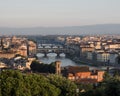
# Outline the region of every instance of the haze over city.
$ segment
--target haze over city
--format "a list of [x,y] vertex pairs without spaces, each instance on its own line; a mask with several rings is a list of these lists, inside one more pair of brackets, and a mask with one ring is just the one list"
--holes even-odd
[[14,35],[20,34],[24,35],[26,34],[30,34],[32,35],[36,33],[37,34],[44,34],[42,35],[51,34],[73,34],[71,35],[78,34],[105,34],[119,34],[120,30],[120,16],[119,11],[120,13],[120,6],[119,8],[120,1],[118,0],[33,0],[6,0],[1,0],[0,3],[0,14],[1,12],[0,19],[0,34],[6,35],[7,34],[16,34]]
[[0,96],[120,96],[120,0],[0,0]]

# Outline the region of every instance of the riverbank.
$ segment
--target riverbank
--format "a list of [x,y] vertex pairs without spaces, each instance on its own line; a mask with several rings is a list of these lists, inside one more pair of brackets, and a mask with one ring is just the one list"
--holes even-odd
[[68,55],[67,55],[64,57],[56,57],[56,55],[55,54],[51,54],[47,57],[43,57],[42,54],[39,54],[38,60],[46,64],[51,64],[49,63],[54,62],[58,60],[61,61],[61,67],[70,66],[88,66],[92,69],[97,68],[97,69],[101,69],[103,66],[104,68],[108,67],[106,64],[106,66],[101,63],[100,64],[96,63],[92,63],[88,61],[90,60],[86,60],[84,57],[83,59],[79,57],[79,58],[74,56]]
[[67,55],[66,57],[70,59],[76,63],[79,64],[81,64],[94,67],[98,67],[105,66],[105,63],[98,62],[94,61],[94,62],[85,58],[81,57],[76,57],[73,55]]
[[84,65],[98,68],[105,67],[116,67],[114,68],[120,67],[120,65],[109,64],[106,62],[98,62],[94,60],[93,62],[93,60],[89,60],[83,57],[76,57],[73,55],[74,56],[69,55],[66,57],[70,59],[79,65]]

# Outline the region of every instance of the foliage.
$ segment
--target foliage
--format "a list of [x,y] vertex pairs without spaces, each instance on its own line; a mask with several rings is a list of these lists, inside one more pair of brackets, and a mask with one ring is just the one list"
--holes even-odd
[[71,81],[67,79],[66,78],[56,74],[52,74],[48,76],[48,78],[50,81],[50,83],[54,85],[61,90],[61,92],[60,96],[74,96],[75,94],[75,90],[76,92],[77,86],[75,85],[76,84]]
[[106,73],[105,73],[103,82],[99,83],[97,87],[94,88],[93,86],[93,89],[87,89],[86,92],[80,93],[80,96],[120,96],[119,92],[120,94],[120,76],[118,75],[116,75],[112,77],[110,74]]
[[[77,85],[73,82],[60,75],[55,74],[51,74],[47,76],[40,75],[40,74],[27,73],[22,73],[18,71],[12,70],[7,70],[5,71],[1,71],[0,76],[0,96],[75,96],[75,94],[81,96],[120,96],[120,76],[118,75],[111,76],[107,73],[105,73],[103,82],[99,83],[96,87],[92,86],[92,84],[77,84]],[[76,89],[79,88],[80,90],[79,94],[76,94]],[[86,91],[81,91],[83,89]]]
[[30,68],[31,66],[31,70],[35,72],[49,73],[55,73],[55,63],[54,62],[50,64],[39,63],[39,61],[36,61],[36,60],[32,62]]
[[81,83],[77,84],[77,86],[81,92],[82,89],[83,90],[88,91],[93,89],[93,84],[86,84]]
[[0,74],[0,81],[1,85],[0,88],[1,92],[0,96],[59,96],[60,92],[60,89],[55,86],[52,83],[51,85],[49,81],[45,76],[34,74],[23,74],[18,71],[14,71],[11,70],[7,71],[2,71]]
[[105,83],[112,79],[112,76],[107,72],[106,71],[103,77],[104,78],[103,82]]
[[119,92],[120,94],[120,76],[116,76],[114,77],[106,83],[105,88],[105,94],[108,96],[120,96]]

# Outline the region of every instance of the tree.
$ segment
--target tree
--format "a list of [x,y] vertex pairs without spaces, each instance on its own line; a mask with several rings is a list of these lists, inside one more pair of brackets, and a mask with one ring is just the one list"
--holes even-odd
[[93,84],[86,84],[81,83],[77,84],[77,85],[80,91],[83,90],[88,91],[93,89]]
[[52,74],[48,76],[48,78],[50,81],[50,83],[54,85],[61,90],[60,96],[74,96],[76,91],[77,87],[75,83],[67,79],[66,78],[59,75],[53,74]]
[[19,71],[15,71],[9,70],[7,71],[3,71],[0,73],[1,85],[1,92],[2,96],[25,96],[25,95],[29,96],[29,94],[25,91],[24,93],[24,87],[25,89],[23,77],[21,73]]
[[53,62],[50,64],[39,63],[39,61],[36,61],[36,60],[32,62],[30,68],[31,66],[31,70],[35,72],[48,73],[55,73],[55,62]]
[[103,77],[104,78],[103,81],[108,81],[113,77],[107,72],[106,71]]
[[26,82],[30,82],[27,84],[31,84],[26,86],[30,86],[30,91],[31,89],[30,93],[31,91],[31,96],[40,96],[38,95],[43,96],[59,96],[57,95],[61,92],[59,92],[60,90],[53,85],[49,83],[49,80],[45,77],[41,75],[34,74],[30,74],[32,75],[25,77]]
[[34,61],[33,60],[30,66],[30,67],[32,71],[38,71],[39,63],[40,65],[39,61],[35,60]]
[[3,96],[59,96],[60,92],[60,89],[58,88],[54,85],[49,82],[48,78],[47,78],[44,76],[37,74],[23,74],[18,71],[10,70],[6,70],[8,71],[2,71],[0,74],[0,81],[1,85],[0,88],[1,92],[0,95]]
[[114,77],[107,82],[105,86],[105,94],[108,96],[120,96],[119,92],[120,94],[120,76],[116,76]]

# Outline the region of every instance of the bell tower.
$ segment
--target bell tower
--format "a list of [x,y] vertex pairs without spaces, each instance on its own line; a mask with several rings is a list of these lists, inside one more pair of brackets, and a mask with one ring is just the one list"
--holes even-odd
[[1,42],[0,40],[2,51],[4,47],[3,44],[3,38],[1,38]]
[[61,61],[56,61],[55,63],[56,69],[55,73],[59,75],[60,73],[61,75]]

